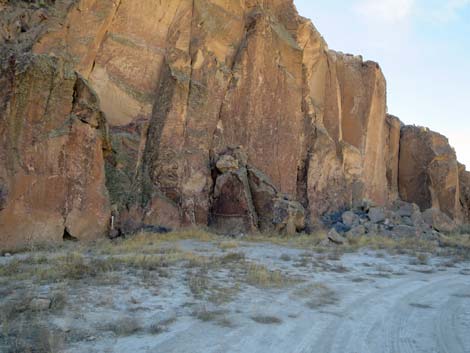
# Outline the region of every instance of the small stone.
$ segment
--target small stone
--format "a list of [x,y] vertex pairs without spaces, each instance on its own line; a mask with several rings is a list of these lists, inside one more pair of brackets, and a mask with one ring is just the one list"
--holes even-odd
[[349,211],[347,211],[342,214],[342,220],[345,225],[351,228],[359,224],[359,216],[354,213],[355,212]]
[[372,223],[379,223],[385,221],[385,212],[384,208],[380,207],[374,207],[370,209],[368,214],[369,218]]
[[29,306],[32,311],[44,311],[49,310],[51,304],[51,300],[46,298],[34,298],[36,299],[32,299],[29,305]]
[[5,253],[4,256],[6,257],[10,257],[13,256],[9,253]]
[[425,224],[424,219],[422,213],[418,210],[413,213],[411,217],[411,219],[413,223],[413,225],[417,227]]
[[401,217],[398,214],[391,210],[385,210],[385,213],[386,219],[384,223],[384,224],[392,226],[393,225],[398,225],[402,223]]
[[403,217],[412,217],[413,213],[420,212],[419,206],[413,203],[409,203],[402,201],[397,201],[395,204],[396,213],[400,216]]

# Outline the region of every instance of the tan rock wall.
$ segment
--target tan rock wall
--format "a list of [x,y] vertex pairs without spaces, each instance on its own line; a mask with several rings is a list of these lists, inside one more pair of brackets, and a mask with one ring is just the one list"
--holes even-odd
[[5,74],[9,77],[11,90],[0,123],[1,140],[0,147],[0,180],[3,197],[0,215],[0,243],[2,247],[11,247],[41,240],[61,240],[65,229],[76,238],[86,240],[105,235],[109,217],[109,206],[105,183],[103,151],[106,145],[104,122],[98,108],[98,102],[84,82],[72,72],[66,70],[58,60],[45,56],[33,58],[29,63],[13,63]]
[[[71,60],[96,90],[109,123],[114,153],[107,163],[107,184],[114,205],[139,204],[143,214],[152,214],[152,221],[173,222],[178,216],[183,224],[203,224],[207,222],[213,185],[209,166],[212,155],[230,145],[241,146],[247,153],[250,164],[264,172],[281,191],[295,196],[311,209],[313,218],[338,207],[347,207],[367,197],[382,205],[387,201],[385,166],[385,81],[377,65],[355,57],[329,51],[326,43],[310,22],[300,18],[290,0],[241,1],[209,0],[152,1],[108,0],[82,0],[71,7],[64,26],[56,26],[42,37],[35,47],[35,52],[51,52]],[[324,176],[318,170],[329,170]],[[148,13],[157,13],[157,20]],[[158,204],[161,212],[152,208]]]
[[430,208],[441,210],[453,219],[461,220],[460,192],[458,163],[456,159],[455,151],[451,148],[447,139],[443,136],[428,129],[414,126],[407,126],[401,129],[399,172],[399,187],[400,197],[405,201],[416,203],[423,211]]

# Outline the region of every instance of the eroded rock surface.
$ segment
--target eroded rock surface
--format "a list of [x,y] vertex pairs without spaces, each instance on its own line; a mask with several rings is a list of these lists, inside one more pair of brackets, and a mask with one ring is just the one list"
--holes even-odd
[[0,236],[2,247],[41,240],[62,240],[66,230],[77,239],[93,239],[106,233],[109,217],[108,193],[105,186],[104,156],[108,147],[106,126],[96,95],[81,77],[65,68],[60,60],[45,56],[37,56],[22,62],[11,62],[11,66],[1,73],[9,90],[5,101],[4,110],[0,111],[0,182],[1,188]]
[[432,208],[442,211],[450,217],[459,221],[462,220],[462,210],[460,202],[459,169],[454,149],[450,146],[448,140],[444,136],[421,127],[407,126],[402,129],[400,144],[399,175],[399,187],[400,197],[405,201],[416,203],[422,211]]

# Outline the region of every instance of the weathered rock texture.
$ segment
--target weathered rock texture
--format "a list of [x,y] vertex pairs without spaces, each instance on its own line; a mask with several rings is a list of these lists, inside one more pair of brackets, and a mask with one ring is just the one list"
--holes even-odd
[[8,94],[0,111],[0,209],[1,245],[5,246],[46,239],[61,240],[66,232],[79,239],[93,239],[106,232],[109,216],[108,192],[105,186],[104,152],[108,147],[104,117],[99,110],[99,103],[94,93],[80,76],[68,70],[56,59],[46,56],[36,56],[25,62],[11,62],[11,66],[2,72],[2,87],[7,87]]
[[[224,215],[240,215],[234,223],[245,231],[259,229],[291,231],[314,226],[324,214],[368,202],[381,206],[391,205],[399,196],[424,208],[433,207],[460,221],[468,218],[468,177],[463,168],[459,171],[452,149],[437,135],[411,127],[402,128],[399,119],[387,115],[385,79],[378,64],[353,56],[331,51],[312,23],[298,14],[291,0],[99,0],[1,1],[0,32],[1,65],[0,120],[1,137],[0,154],[0,244],[21,243],[33,236],[59,239],[65,229],[76,238],[92,238],[105,233],[112,213],[113,224],[131,231],[142,225],[212,225],[225,229],[233,227]],[[243,151],[246,160],[237,157],[238,168],[218,159],[227,149]]]
[[432,208],[441,210],[450,217],[460,221],[462,217],[462,207],[460,201],[459,168],[455,152],[449,145],[447,138],[441,135],[420,127],[409,126],[403,128],[401,133],[399,167],[399,189],[401,198],[405,201],[416,203],[423,211]]
[[459,177],[460,199],[460,203],[462,207],[463,216],[463,220],[467,223],[470,219],[470,172],[466,171],[464,165],[459,164]]

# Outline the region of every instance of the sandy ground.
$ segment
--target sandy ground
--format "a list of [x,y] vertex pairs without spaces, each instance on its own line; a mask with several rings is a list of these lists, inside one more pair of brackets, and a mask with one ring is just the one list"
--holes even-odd
[[[294,281],[280,288],[262,288],[246,283],[237,283],[235,270],[222,267],[209,273],[211,281],[224,288],[237,288],[230,300],[219,303],[202,298],[196,298],[187,285],[187,278],[192,269],[185,265],[167,269],[169,275],[150,281],[135,273],[121,273],[125,280],[109,284],[77,283],[68,288],[68,306],[62,313],[50,316],[52,323],[66,335],[74,336],[61,351],[72,353],[110,352],[135,353],[141,352],[184,353],[270,352],[289,353],[331,352],[346,353],[398,353],[417,352],[470,353],[470,263],[449,264],[444,258],[431,258],[427,265],[416,265],[409,256],[396,256],[370,251],[342,255],[338,260],[334,256],[314,253],[268,244],[244,244],[237,248],[223,251],[212,244],[192,241],[179,241],[178,247],[207,256],[243,252],[248,261],[255,261],[273,270],[279,270]],[[121,325],[127,322],[138,323],[139,328],[122,336],[105,328],[111,323]],[[209,314],[205,317],[197,312]],[[47,291],[47,285],[40,290]]]

